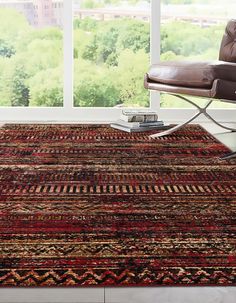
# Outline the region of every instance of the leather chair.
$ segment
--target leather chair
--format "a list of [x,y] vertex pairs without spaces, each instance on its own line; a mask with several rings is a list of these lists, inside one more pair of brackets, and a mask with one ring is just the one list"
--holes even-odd
[[[196,119],[199,115],[203,114],[213,122],[226,129],[232,131],[236,131],[236,129],[225,126],[218,122],[207,113],[207,109],[214,100],[225,102],[236,103],[236,20],[230,20],[227,25],[222,41],[218,61],[203,62],[177,61],[162,62],[151,66],[148,72],[145,76],[144,83],[145,88],[156,91],[173,95],[191,104],[199,110],[195,115],[185,122],[179,125],[173,127],[163,132],[152,135],[153,138],[164,136],[170,134]],[[200,107],[197,103],[188,99],[188,96],[193,96],[201,98],[207,98],[208,102],[204,107]],[[228,154],[223,158],[231,158],[236,156],[236,152]]]

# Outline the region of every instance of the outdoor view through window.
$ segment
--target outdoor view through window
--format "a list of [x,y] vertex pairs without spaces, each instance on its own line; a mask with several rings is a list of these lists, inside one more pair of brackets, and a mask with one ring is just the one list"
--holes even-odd
[[[73,7],[74,20],[68,20],[74,24],[74,107],[149,107],[149,93],[143,87],[143,77],[149,66],[150,52],[150,24],[151,0],[73,0]],[[63,106],[63,0],[0,0],[0,106],[44,106],[48,107]],[[161,60],[217,60],[219,48],[225,25],[236,10],[235,0],[161,0]],[[161,96],[161,106],[170,108],[184,106],[179,102],[167,96]],[[156,24],[152,25],[155,33]]]
[[75,76],[74,87],[74,105],[77,107],[115,107],[113,106],[145,107],[149,106],[149,93],[143,88],[143,77],[149,65],[150,39],[150,0],[143,1],[135,0],[128,0],[124,1],[120,0],[74,0],[74,59]]
[[[236,0],[161,0],[161,61],[176,60],[197,60],[211,61],[218,60],[220,45],[225,27],[229,19],[235,18],[236,4]],[[176,98],[166,95],[162,95],[161,100],[161,107],[170,108],[189,107],[186,102],[181,102]],[[214,102],[211,107],[233,107],[233,105],[219,102]],[[207,102],[203,100],[203,105]]]
[[62,0],[53,1],[49,0],[0,0],[0,106],[63,106],[63,45],[62,22]]

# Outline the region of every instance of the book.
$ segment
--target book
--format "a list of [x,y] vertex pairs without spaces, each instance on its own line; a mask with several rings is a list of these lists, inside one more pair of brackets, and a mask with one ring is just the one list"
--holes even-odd
[[122,111],[122,113],[120,117],[121,120],[128,122],[144,122],[142,123],[149,122],[154,122],[158,120],[158,116],[156,112],[147,111],[133,110],[131,111]]
[[111,123],[110,125],[112,128],[120,130],[131,133],[134,132],[140,132],[154,130],[164,130],[169,128],[170,126],[168,125],[152,126],[132,127],[128,127],[121,124],[115,123]]
[[128,116],[137,115],[157,115],[157,113],[153,111],[147,110],[124,110],[123,109],[122,114],[127,116],[128,114]]
[[159,121],[149,122],[128,122],[121,119],[119,119],[113,123],[117,124],[122,125],[125,127],[133,128],[142,127],[146,127],[159,126],[163,126],[164,124],[164,122],[160,120]]

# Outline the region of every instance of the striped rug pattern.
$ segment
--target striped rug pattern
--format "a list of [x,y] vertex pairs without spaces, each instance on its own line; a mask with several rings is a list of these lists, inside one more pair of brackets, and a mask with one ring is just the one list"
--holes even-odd
[[218,158],[229,150],[198,125],[188,126],[183,130],[164,138],[150,139],[147,133],[131,134],[112,129],[104,125],[45,125],[7,124],[0,129],[0,286],[147,286],[236,285],[236,177],[236,160],[222,161]]

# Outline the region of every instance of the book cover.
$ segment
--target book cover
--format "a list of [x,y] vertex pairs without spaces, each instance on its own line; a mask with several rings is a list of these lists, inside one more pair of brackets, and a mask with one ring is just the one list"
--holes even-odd
[[156,114],[154,115],[125,115],[121,114],[120,119],[127,122],[143,122],[141,123],[150,122],[154,122],[158,120],[158,116]]
[[127,116],[128,114],[128,116],[139,115],[157,115],[157,113],[153,111],[148,110],[144,111],[146,110],[124,110],[123,109],[122,114]]
[[117,124],[122,125],[125,127],[134,128],[141,127],[145,127],[160,126],[164,125],[164,122],[159,120],[160,121],[148,122],[128,122],[121,119],[119,119],[113,123]]
[[119,124],[113,123],[109,125],[112,127],[112,128],[120,130],[131,133],[134,132],[141,132],[153,130],[164,130],[169,128],[169,125],[154,126],[146,127],[127,127]]
[[136,110],[128,111],[123,110],[121,115],[120,118],[122,120],[128,122],[144,122],[142,123],[149,122],[154,122],[158,120],[158,116],[156,112],[146,111]]

